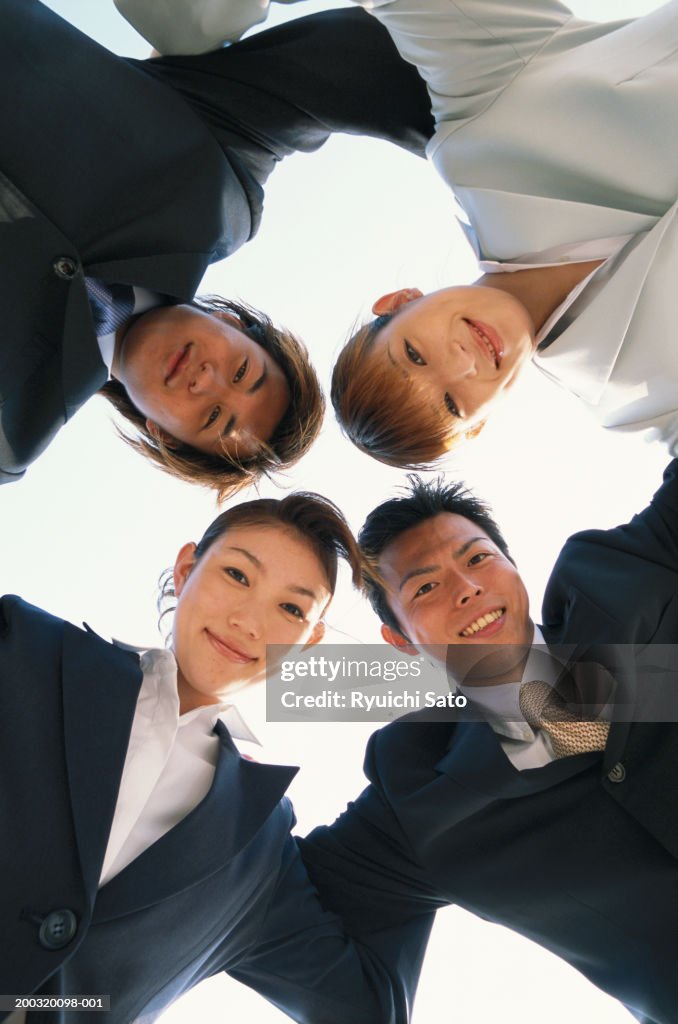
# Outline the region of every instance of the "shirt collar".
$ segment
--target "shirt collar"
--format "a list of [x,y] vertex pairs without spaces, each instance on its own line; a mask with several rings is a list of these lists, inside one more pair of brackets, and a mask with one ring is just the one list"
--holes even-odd
[[535,733],[525,720],[519,705],[520,689],[523,683],[538,679],[554,684],[559,674],[559,666],[548,654],[548,649],[539,626],[534,625],[534,629],[531,648],[521,678],[515,681],[492,686],[476,687],[459,687],[476,709],[481,711],[483,716],[495,731],[509,738],[523,741],[534,738]]
[[174,652],[169,649],[141,648],[114,640],[115,645],[139,655],[144,680],[137,707],[137,713],[148,717],[171,716],[176,720],[177,727],[181,729],[187,726],[209,733],[213,731],[218,719],[222,721],[234,740],[248,741],[261,746],[260,742],[247,724],[236,706],[227,701],[202,706],[180,715],[177,687],[177,665]]

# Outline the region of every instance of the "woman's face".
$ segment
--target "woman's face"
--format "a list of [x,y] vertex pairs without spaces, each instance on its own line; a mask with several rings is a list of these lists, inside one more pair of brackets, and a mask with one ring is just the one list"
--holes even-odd
[[534,327],[526,308],[514,297],[496,288],[475,285],[448,288],[424,296],[418,289],[405,289],[382,297],[372,307],[376,315],[395,314],[378,332],[370,352],[370,367],[376,357],[387,367],[394,367],[408,375],[420,390],[424,399],[439,407],[444,416],[459,422],[461,429],[469,429],[483,419],[489,405],[510,387],[534,350]]
[[255,450],[252,441],[269,441],[291,401],[289,387],[281,368],[262,346],[245,334],[235,317],[205,313],[188,305],[156,308],[140,317],[117,342],[112,373],[124,386],[131,401],[145,415],[149,432],[161,435],[168,445],[177,440],[203,452],[247,456]]
[[180,551],[174,570],[175,591],[178,598],[173,627],[173,645],[178,665],[178,686],[182,713],[195,707],[220,701],[229,690],[261,680],[266,672],[266,645],[312,645],[322,638],[324,627],[321,617],[332,596],[326,574],[319,560],[303,536],[292,529],[272,523],[267,525],[238,526],[228,530],[196,561],[194,544],[187,544]]

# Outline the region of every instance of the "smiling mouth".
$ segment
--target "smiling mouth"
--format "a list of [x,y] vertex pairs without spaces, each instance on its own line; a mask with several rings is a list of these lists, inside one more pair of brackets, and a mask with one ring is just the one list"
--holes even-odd
[[188,342],[171,357],[163,383],[168,384],[184,368],[189,358],[190,349],[192,343]]
[[222,656],[228,660],[236,664],[249,664],[258,661],[256,657],[250,655],[245,651],[231,642],[227,641],[213,633],[209,629],[205,629],[206,634],[209,641],[215,650]]
[[504,354],[503,345],[499,336],[493,329],[486,325],[464,317],[466,323],[471,329],[475,338],[477,339],[490,362],[494,365],[495,369],[499,369]]
[[[489,627],[497,623],[503,624],[506,612],[506,607],[495,609],[481,616],[472,622],[459,633],[459,637],[468,638],[473,636],[484,635],[490,632]],[[497,625],[495,629],[500,628]]]

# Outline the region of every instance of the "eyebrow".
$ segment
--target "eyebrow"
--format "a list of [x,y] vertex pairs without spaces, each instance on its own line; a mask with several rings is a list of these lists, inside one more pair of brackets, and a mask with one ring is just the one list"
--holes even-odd
[[268,369],[264,363],[263,368],[261,375],[253,383],[248,390],[247,388],[247,394],[254,394],[262,387],[266,380],[268,376]]
[[246,549],[234,546],[227,546],[227,550],[229,550],[237,552],[244,556],[252,565],[261,570],[262,568],[262,563],[255,555]]
[[237,417],[233,414],[228,420],[223,430],[219,435],[221,439],[226,439],[233,431],[235,427],[237,421]]
[[[268,375],[267,367],[264,365],[263,370],[261,374],[245,392],[249,395],[254,394],[263,386],[267,379]],[[234,413],[228,420],[224,428],[219,435],[222,440],[227,438],[235,429],[237,422],[237,417]]]
[[[264,568],[261,562],[253,553],[246,549],[235,546],[227,546],[227,550],[235,551],[241,554],[253,565],[259,570],[263,570]],[[293,593],[308,597],[315,602],[318,598],[315,592],[305,587],[293,584],[287,584],[285,588]]]
[[[401,579],[398,589],[401,592],[406,583],[412,579],[441,569],[441,563],[433,564],[419,567],[408,572]],[[484,536],[476,536],[471,538],[452,554],[453,560],[462,557],[476,542],[490,539]]]

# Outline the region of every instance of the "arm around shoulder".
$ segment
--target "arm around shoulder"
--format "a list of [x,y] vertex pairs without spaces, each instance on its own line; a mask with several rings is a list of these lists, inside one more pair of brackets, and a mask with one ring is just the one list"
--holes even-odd
[[245,959],[229,972],[235,978],[253,988],[296,1021],[306,1024],[406,1024],[409,1018],[408,985],[399,978],[397,970],[389,971],[382,961],[381,943],[360,942],[348,937],[338,917],[324,909],[317,892],[310,882],[294,840],[290,835],[284,849],[279,875],[256,943]]

